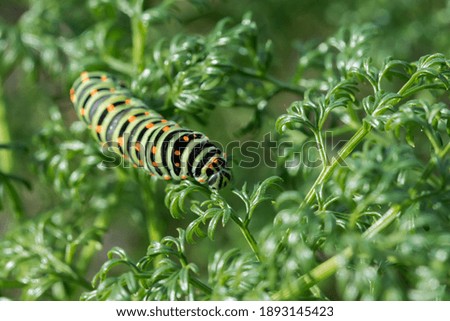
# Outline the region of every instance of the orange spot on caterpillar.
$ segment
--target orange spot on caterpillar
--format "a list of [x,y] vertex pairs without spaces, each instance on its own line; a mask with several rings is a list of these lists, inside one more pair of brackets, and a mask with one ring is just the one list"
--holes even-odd
[[157,150],[156,146],[153,146],[152,149],[152,154],[156,154]]
[[178,156],[182,153],[178,150],[175,150],[174,153],[177,157]]
[[128,122],[132,123],[136,118],[136,116],[132,115],[134,116],[130,116],[128,119]]
[[125,104],[131,104],[131,99],[126,99],[125,102]]
[[139,167],[137,165],[133,163],[132,166],[135,168]]
[[109,106],[108,104],[107,110],[108,112],[112,112],[115,108],[116,107],[112,104],[110,104]]
[[85,114],[85,109],[83,108],[81,108],[80,111],[81,116],[84,116]]
[[102,126],[98,125],[96,127],[96,131],[97,133],[101,133],[102,129]]
[[154,161],[153,160],[152,164],[154,167],[158,167],[158,164]]
[[187,179],[187,176],[186,175],[182,175],[181,178],[181,179],[185,180],[183,179]]
[[144,163],[143,160],[139,160],[139,165],[142,166],[143,166]]
[[189,140],[189,137],[187,136],[183,136],[183,140],[186,142],[190,141]]
[[135,147],[136,150],[139,151],[140,151],[140,146],[141,148],[140,142],[136,142]]
[[152,123],[148,123],[146,126],[146,128],[151,128],[155,125]]
[[150,114],[147,110],[144,114],[147,116]]
[[117,142],[121,148],[121,146],[122,146],[124,141],[123,138],[124,137],[118,137]]
[[169,180],[172,178],[170,176],[166,175],[164,176],[164,180]]
[[177,167],[180,167],[180,163],[176,162],[174,165]]
[[84,71],[86,72],[82,72],[80,76],[81,76],[81,80],[83,83],[89,81],[89,76],[88,72]]
[[170,128],[169,126],[165,126],[163,129],[164,132],[166,132],[171,129]]
[[167,120],[166,119],[162,119],[161,122],[162,123],[167,123]]
[[106,75],[102,75],[101,78],[102,81],[104,82],[108,80],[108,77]]
[[90,94],[91,96],[95,96],[98,92],[98,91],[99,90],[95,89],[91,91]]
[[206,181],[203,179],[198,179],[199,184],[200,183],[204,183]]

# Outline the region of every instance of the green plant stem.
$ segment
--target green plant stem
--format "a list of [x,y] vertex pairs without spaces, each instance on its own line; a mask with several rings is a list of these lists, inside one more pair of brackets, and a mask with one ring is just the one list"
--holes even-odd
[[[207,285],[198,279],[192,276],[190,278],[190,282],[196,287],[208,295],[212,293],[212,289]],[[180,253],[180,262],[183,268],[184,268],[188,265],[188,261],[186,257],[183,253]]]
[[315,131],[314,134],[318,148],[320,158],[323,165],[323,167],[325,167],[329,166],[329,160],[326,151],[325,143],[324,142],[323,137],[320,131]]
[[143,71],[144,67],[144,58],[146,38],[147,34],[147,30],[144,24],[141,19],[142,9],[143,8],[139,8],[139,11],[133,16],[131,20],[132,38],[132,57],[134,69],[135,73],[139,73]]
[[[346,262],[349,259],[353,256],[354,252],[351,247],[347,247],[341,252],[335,255],[326,261],[317,266],[308,273],[300,277],[296,283],[289,287],[281,290],[275,293],[271,296],[271,299],[276,300],[288,300],[299,296],[318,283],[335,274],[339,267],[343,266]],[[397,218],[400,213],[402,208],[401,205],[394,205],[378,220],[368,229],[361,235],[365,239],[370,239],[386,228],[392,222]]]
[[158,241],[161,240],[162,236],[161,229],[160,230],[161,225],[161,221],[156,210],[155,209],[155,204],[154,200],[152,196],[148,196],[146,200],[146,213],[144,214],[146,223],[147,231],[148,238],[150,243],[154,241]]
[[251,69],[232,66],[226,65],[222,65],[222,67],[226,68],[232,67],[235,72],[243,76],[257,79],[271,83],[277,87],[275,94],[281,91],[285,91],[293,93],[298,95],[303,96],[305,89],[301,87],[285,82],[274,77],[269,75],[262,74],[256,73]]
[[321,172],[314,183],[311,187],[305,198],[301,204],[300,203],[299,209],[303,209],[305,206],[309,205],[314,201],[316,194],[316,188],[325,182],[332,174],[337,165],[343,162],[348,155],[349,155],[371,130],[371,127],[369,123],[364,122],[362,126],[359,129],[342,148],[338,153],[337,157],[333,158],[328,166],[324,166]]
[[258,246],[256,241],[253,236],[250,232],[246,223],[245,225],[244,223],[239,217],[232,213],[231,216],[232,220],[237,224],[244,237],[258,260],[258,261],[262,261],[262,257]]
[[[400,90],[398,90],[398,94],[402,96],[409,90],[420,75],[420,74],[417,70],[415,73],[411,75],[411,76],[406,83],[402,86]],[[398,100],[400,100],[399,98]]]
[[204,292],[204,293],[209,295],[212,293],[212,289],[207,285],[198,279],[193,277],[190,278],[190,279],[193,285],[197,288]]
[[426,129],[425,127],[424,132],[431,144],[436,154],[439,154],[441,151],[439,144],[435,137],[427,127]]
[[103,55],[103,61],[108,64],[109,67],[114,70],[129,76],[133,76],[133,66],[120,60],[115,58],[108,55]]
[[154,196],[156,192],[156,186],[154,180],[148,181],[147,180],[143,181],[141,179],[140,173],[136,171],[136,179],[140,182],[140,186],[145,187],[140,189],[142,201],[145,206],[145,211],[143,214],[149,243],[152,243],[154,241],[159,242],[162,237],[162,229],[163,227],[161,223],[162,221],[157,210],[155,206]]
[[[443,149],[442,148],[438,155],[438,158],[443,159],[450,151],[450,143],[449,141]],[[432,165],[434,166],[437,164]]]
[[296,283],[275,293],[270,298],[275,301],[282,300],[288,300],[298,296],[304,293],[311,287],[323,280],[333,275],[336,271],[338,267],[344,264],[346,260],[351,257],[353,253],[352,249],[349,247],[343,251],[324,262],[312,270],[308,273],[300,277]]
[[[0,77],[0,143],[8,143],[11,141],[9,131],[8,121],[6,117],[6,105],[4,99],[3,86],[3,82]],[[2,148],[0,151],[0,170],[6,173],[12,172],[13,161],[11,149],[7,148]]]
[[289,83],[287,83],[269,75],[265,75],[263,79],[275,85],[279,88],[280,91],[285,91],[289,92],[303,96],[305,89],[299,86],[293,85]]
[[383,230],[395,220],[400,214],[402,207],[402,206],[397,204],[392,206],[391,207],[391,208],[379,219],[366,230],[361,236],[365,239],[370,239]]

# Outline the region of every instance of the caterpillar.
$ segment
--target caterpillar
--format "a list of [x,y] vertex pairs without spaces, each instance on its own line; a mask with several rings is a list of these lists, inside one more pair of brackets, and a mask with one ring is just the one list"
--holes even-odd
[[83,72],[75,81],[70,91],[70,98],[79,117],[83,121],[89,126],[94,136],[100,143],[105,144],[136,167],[145,169],[150,175],[167,180],[183,180],[189,177],[202,184],[207,184],[211,190],[218,190],[224,188],[232,178],[222,151],[217,147],[202,133],[180,127],[176,122],[164,119],[160,114],[151,109],[141,100],[133,96],[130,90],[110,73],[98,72]]

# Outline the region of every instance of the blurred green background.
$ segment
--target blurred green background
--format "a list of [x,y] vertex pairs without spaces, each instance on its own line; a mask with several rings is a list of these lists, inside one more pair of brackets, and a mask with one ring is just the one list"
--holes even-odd
[[[107,35],[109,51],[124,59],[131,54],[121,49],[129,47],[130,41],[122,36],[130,33],[128,23],[106,0],[70,1],[47,0],[25,1],[0,0],[0,144],[11,143],[12,149],[0,149],[0,169],[6,173],[13,173],[28,183],[17,183],[15,189],[21,201],[15,204],[8,195],[4,195],[0,215],[0,238],[18,222],[46,212],[70,210],[70,198],[77,195],[63,195],[64,188],[47,179],[48,167],[43,171],[41,162],[44,157],[39,135],[45,127],[48,133],[54,122],[55,131],[67,129],[67,137],[74,139],[73,132],[90,147],[95,146],[83,130],[72,126],[77,119],[69,100],[68,89],[83,66],[79,61],[92,58],[94,67],[97,63],[95,37],[101,37],[101,28],[96,29],[91,27],[110,23],[109,18],[114,17],[117,29]],[[207,35],[221,18],[230,17],[238,23],[246,12],[250,12],[259,29],[258,40],[264,42],[269,39],[273,42],[273,59],[269,73],[287,82],[291,79],[302,54],[336,32],[342,26],[373,24],[378,28],[378,35],[373,39],[369,51],[372,58],[380,62],[390,56],[411,61],[427,53],[440,52],[450,57],[450,1],[440,0],[335,0],[331,1],[267,0],[254,1],[242,0],[210,0],[197,7],[185,1],[178,1],[179,10],[173,13],[176,18],[152,26],[148,32],[149,46],[147,54],[151,54],[150,45],[162,38],[170,39],[179,33]],[[148,237],[142,227],[142,196],[136,193],[137,185],[130,184],[121,187],[122,195],[107,195],[108,188],[115,194],[114,185],[108,187],[110,174],[94,167],[83,180],[103,180],[95,183],[103,186],[100,195],[106,199],[91,200],[100,207],[112,197],[119,198],[108,209],[111,222],[103,244],[103,252],[117,244],[138,258],[144,252],[148,244]],[[210,120],[206,126],[192,115],[182,115],[184,125],[207,133],[212,138],[224,144],[236,139],[261,141],[267,132],[275,133],[274,122],[298,96],[292,93],[282,93],[271,98],[263,116],[260,128],[242,135],[237,134],[253,117],[253,111],[241,106],[214,109],[207,114]],[[185,227],[188,221],[172,219],[163,203],[165,182],[155,182],[152,192],[158,195],[152,205],[157,216],[163,235],[174,234],[177,227]],[[242,241],[234,227],[224,233],[219,232],[214,243],[199,239],[198,253],[191,254],[201,256],[202,248],[211,253],[216,248],[224,249],[234,247]],[[262,166],[250,169],[234,168],[235,185],[240,186],[246,181],[250,186],[271,175],[278,174],[279,169]],[[257,229],[273,220],[274,210],[268,205],[260,210],[252,228]],[[78,57],[78,38],[84,38],[82,54],[91,50],[92,57]],[[98,262],[91,268],[96,271],[105,258],[99,254]],[[58,153],[58,140],[49,143],[54,147],[53,156]],[[157,4],[161,1],[145,1],[146,8]],[[3,187],[0,193],[8,194],[7,188]],[[242,159],[242,155],[233,155],[236,160]],[[132,174],[133,168],[123,172]],[[123,20],[123,30],[119,29]]]

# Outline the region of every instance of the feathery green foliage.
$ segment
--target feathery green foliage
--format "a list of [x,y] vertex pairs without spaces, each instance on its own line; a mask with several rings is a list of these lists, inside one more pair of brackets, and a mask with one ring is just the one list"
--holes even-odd
[[[450,300],[450,271],[450,43],[446,31],[450,26],[449,1],[370,1],[334,1],[326,6],[310,1],[227,2],[166,0],[158,1],[95,0],[81,1],[33,0],[13,4],[0,2],[0,209],[0,298],[31,300],[201,300],[249,299],[258,300]],[[116,74],[152,108],[190,128],[202,131],[224,144],[239,141],[240,152],[231,149],[234,180],[231,187],[217,193],[190,181],[170,184],[153,179],[121,162],[119,158],[101,151],[81,122],[77,121],[69,102],[68,88],[82,70],[105,70]],[[275,139],[276,148],[264,148],[266,133]],[[242,165],[257,153],[259,161],[250,168]],[[257,143],[257,152],[250,154],[249,142]]]

